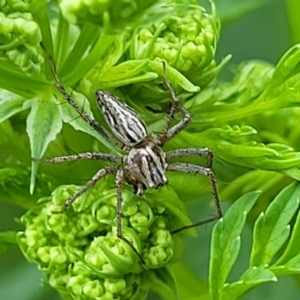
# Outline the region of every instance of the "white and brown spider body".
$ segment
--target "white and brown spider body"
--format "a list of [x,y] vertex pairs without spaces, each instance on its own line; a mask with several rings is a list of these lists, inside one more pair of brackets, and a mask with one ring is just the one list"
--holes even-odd
[[143,191],[142,187],[152,188],[156,189],[163,186],[167,184],[168,182],[166,175],[166,171],[167,165],[166,160],[166,156],[160,147],[150,142],[146,142],[146,144],[139,147],[132,148],[128,154],[125,158],[124,162],[126,163],[125,172],[127,178],[129,183],[132,179],[135,193],[138,195],[142,195]]
[[[167,171],[177,171],[195,174],[201,174],[207,176],[210,182],[213,196],[217,211],[217,215],[204,220],[187,225],[172,232],[175,233],[193,227],[208,223],[221,217],[222,213],[218,196],[215,177],[213,173],[210,169],[212,157],[211,151],[206,148],[196,148],[178,149],[166,152],[162,150],[165,143],[172,138],[187,126],[191,119],[189,112],[181,105],[166,77],[164,77],[164,82],[171,94],[172,98],[172,103],[167,121],[161,135],[148,134],[147,128],[144,122],[137,112],[113,95],[103,90],[97,90],[96,95],[96,101],[104,116],[112,134],[99,123],[84,112],[72,98],[61,83],[56,73],[55,66],[50,55],[48,55],[50,65],[56,85],[58,90],[66,100],[78,113],[84,121],[111,143],[127,152],[126,156],[121,156],[104,153],[93,153],[89,152],[66,156],[57,157],[49,159],[42,159],[42,161],[55,163],[59,163],[67,161],[81,160],[102,160],[117,164],[117,166],[107,166],[101,169],[76,193],[70,199],[65,202],[65,209],[69,208],[76,199],[102,178],[109,174],[115,174],[116,178],[117,200],[117,236],[127,243],[143,262],[142,257],[130,242],[123,236],[122,231],[121,219],[122,211],[122,183],[125,182],[133,186],[134,192],[138,195],[142,195],[146,188],[152,188],[157,189],[167,184],[168,180],[166,174]],[[208,166],[202,166],[186,163],[167,163],[168,159],[182,157],[191,157],[193,156],[205,156],[208,160]],[[171,124],[177,113],[182,113],[183,117],[179,122],[173,125]],[[166,74],[166,67],[164,62],[163,65],[164,71]]]
[[103,114],[108,125],[118,140],[124,144],[123,149],[130,151],[123,159],[123,163],[125,164],[124,171],[126,182],[133,185],[135,194],[142,195],[145,188],[158,188],[166,185],[168,181],[166,175],[166,156],[160,147],[160,143],[158,137],[152,134],[148,136],[147,128],[140,115],[130,107],[116,97],[107,92],[99,89],[96,93],[96,101]]
[[107,123],[114,134],[123,144],[129,148],[132,147],[146,139],[148,134],[146,125],[138,114],[130,107],[116,97],[105,91],[101,90],[97,90],[96,95],[96,99],[97,103],[103,114]]

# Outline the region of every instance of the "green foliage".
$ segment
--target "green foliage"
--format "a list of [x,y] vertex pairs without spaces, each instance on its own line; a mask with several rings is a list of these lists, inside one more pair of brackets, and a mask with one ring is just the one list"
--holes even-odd
[[[299,193],[299,184],[290,182],[300,179],[299,105],[300,101],[300,45],[293,45],[274,66],[264,61],[252,60],[243,62],[234,69],[234,78],[224,81],[217,76],[230,60],[230,54],[218,63],[215,57],[220,30],[220,19],[226,23],[264,5],[268,1],[215,1],[201,2],[207,9],[192,0],[148,1],[67,1],[13,0],[0,3],[0,133],[0,201],[18,206],[25,210],[25,215],[20,219],[21,233],[11,230],[0,232],[0,254],[8,253],[13,245],[18,245],[28,260],[37,264],[43,272],[48,284],[57,290],[62,299],[146,299],[149,291],[153,290],[164,299],[236,299],[265,282],[276,281],[282,275],[299,275],[299,252],[300,218],[297,214]],[[140,114],[152,132],[161,132],[165,121],[171,97],[164,84],[162,60],[167,62],[166,76],[174,87],[179,99],[192,114],[192,123],[166,145],[165,149],[196,147],[208,147],[214,154],[213,170],[217,177],[221,200],[235,201],[213,229],[208,280],[200,278],[189,269],[181,259],[183,235],[171,235],[171,231],[191,222],[183,204],[195,199],[211,199],[211,192],[206,178],[185,177],[181,174],[168,174],[170,186],[157,191],[149,190],[142,200],[132,196],[132,191],[124,187],[123,230],[143,256],[147,264],[143,266],[129,246],[116,237],[115,228],[116,204],[112,178],[105,179],[77,200],[67,214],[53,214],[80,186],[74,184],[80,179],[86,181],[105,165],[86,162],[70,164],[63,166],[41,164],[32,158],[51,157],[89,151],[123,154],[121,150],[114,147],[82,120],[70,105],[65,103],[55,86],[45,54],[40,45],[41,41],[53,58],[61,81],[80,107],[92,117],[105,123],[93,100],[95,90],[99,88],[107,90],[120,97]],[[253,240],[247,259],[250,264],[235,277],[234,270],[243,249],[242,230],[253,227]],[[196,263],[202,251],[200,245],[193,257]],[[203,158],[193,158],[191,163],[204,164]],[[190,229],[186,234],[195,235]]]
[[[217,223],[213,231],[211,249],[210,278],[210,287],[212,299],[239,299],[244,293],[265,282],[276,281],[278,276],[286,275],[299,272],[299,268],[300,250],[296,250],[295,237],[298,231],[299,222],[297,221],[294,227],[292,236],[288,243],[288,239],[291,230],[290,223],[292,218],[299,207],[299,200],[300,184],[295,182],[284,189],[277,195],[266,211],[261,213],[254,224],[253,240],[252,249],[250,257],[249,266],[237,280],[233,282],[226,282],[229,273],[238,256],[242,241],[240,235],[245,223],[246,216],[251,208],[256,202],[258,197],[258,193],[249,193],[244,195],[233,204],[227,212],[224,218]],[[285,251],[279,251],[287,241],[288,245],[284,247]],[[294,252],[289,252],[292,247]]]

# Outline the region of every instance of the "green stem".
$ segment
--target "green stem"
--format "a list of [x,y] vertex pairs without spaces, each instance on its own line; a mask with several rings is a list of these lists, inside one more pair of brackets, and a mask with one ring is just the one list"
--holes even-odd
[[287,11],[291,34],[293,44],[294,43],[300,43],[300,29],[299,31],[300,25],[300,1],[298,0],[286,0]]

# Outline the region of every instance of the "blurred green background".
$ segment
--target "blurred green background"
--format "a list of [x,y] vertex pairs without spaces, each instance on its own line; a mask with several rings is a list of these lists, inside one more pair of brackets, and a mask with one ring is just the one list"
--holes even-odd
[[[224,21],[221,33],[217,56],[218,62],[229,53],[233,55],[232,60],[221,75],[225,78],[230,78],[235,66],[240,62],[251,59],[265,60],[275,64],[287,49],[293,44],[289,27],[286,0],[259,1],[262,6],[230,23],[230,15],[224,12],[232,12],[236,1],[224,0],[218,0],[222,12],[221,16]],[[55,300],[60,298],[51,288],[41,285],[41,273],[37,270],[35,265],[27,262],[17,248],[10,248],[0,256],[0,299],[7,300]],[[212,225],[198,228],[198,238],[185,237],[183,260],[197,275],[204,279],[208,279],[209,248]],[[243,298],[247,300],[258,299],[295,299],[299,297],[299,289],[293,277],[281,277],[278,283],[268,283],[253,291]],[[15,220],[25,212],[12,204],[0,202],[0,230],[18,230],[22,228]],[[241,274],[248,261],[243,261],[242,257],[249,257],[251,238],[251,232],[246,230],[242,237],[242,250],[232,276],[234,278]],[[196,201],[188,204],[192,219],[199,219],[198,211],[202,211],[204,216],[210,215],[208,203]],[[154,294],[150,294],[149,299],[160,299]]]

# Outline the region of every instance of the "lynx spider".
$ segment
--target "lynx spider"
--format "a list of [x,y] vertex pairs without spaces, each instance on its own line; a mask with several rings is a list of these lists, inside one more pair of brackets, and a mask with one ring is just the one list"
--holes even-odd
[[[210,169],[213,155],[211,151],[207,148],[198,148],[178,149],[166,152],[163,152],[162,148],[164,144],[176,135],[190,123],[191,117],[189,113],[180,103],[166,76],[166,65],[163,61],[164,83],[170,92],[172,98],[172,102],[166,123],[161,135],[148,134],[146,125],[140,116],[130,107],[108,92],[101,90],[96,91],[96,101],[103,114],[106,121],[113,135],[109,132],[99,123],[86,114],[81,107],[79,107],[63,86],[56,72],[55,65],[51,56],[44,49],[47,54],[53,76],[58,90],[66,101],[75,109],[84,121],[111,143],[128,153],[124,157],[105,153],[93,153],[89,152],[72,155],[40,159],[45,162],[56,163],[78,160],[100,160],[118,164],[118,166],[107,166],[101,169],[76,193],[68,200],[64,203],[64,209],[69,208],[75,200],[102,178],[109,174],[114,174],[116,177],[115,183],[117,192],[117,214],[116,218],[117,230],[117,236],[129,245],[143,263],[142,255],[135,248],[132,243],[123,236],[121,226],[122,208],[122,182],[125,182],[133,186],[134,193],[137,195],[143,195],[145,188],[152,188],[157,189],[169,183],[166,176],[166,171],[180,171],[185,173],[200,174],[207,176],[210,182],[213,197],[216,208],[216,215],[207,219],[176,229],[171,233],[177,233],[183,230],[209,223],[222,217],[222,213],[216,185],[216,180],[214,174]],[[187,163],[167,163],[167,160],[171,158],[187,157],[202,156],[207,157],[208,162],[206,167]],[[183,118],[176,124],[171,126],[172,121],[179,112],[183,114]]]

